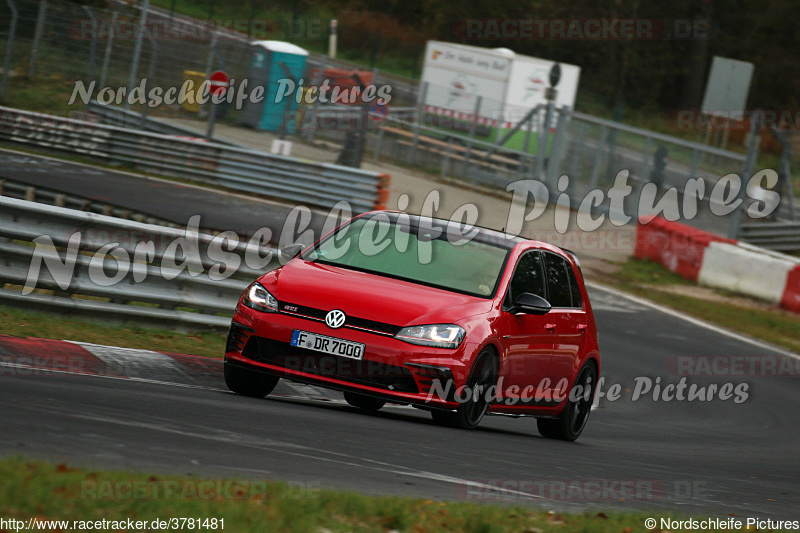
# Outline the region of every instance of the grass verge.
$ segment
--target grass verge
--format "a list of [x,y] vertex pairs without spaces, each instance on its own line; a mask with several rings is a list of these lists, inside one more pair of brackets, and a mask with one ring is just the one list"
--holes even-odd
[[[621,265],[621,269],[608,280],[617,288],[703,320],[726,328],[800,353],[800,316],[738,295],[715,291],[707,291],[718,297],[708,298],[696,297],[672,290],[676,287],[694,287],[694,284],[654,262],[632,258]],[[731,303],[728,299],[741,303]]]
[[48,313],[40,313],[0,306],[0,334],[16,336],[78,341],[106,345],[220,358],[224,355],[226,337],[224,333],[211,331],[207,332],[183,333],[167,330],[158,330],[132,326],[112,326],[80,320]]
[[267,481],[215,480],[125,472],[85,470],[16,458],[0,460],[0,515],[5,519],[67,520],[71,523],[60,531],[76,529],[72,521],[147,521],[149,531],[153,520],[168,520],[173,518],[218,519],[223,527],[202,529],[244,532],[280,531],[299,532],[346,531],[350,532],[399,531],[507,532],[590,531],[599,533],[645,531],[644,521],[649,515],[642,513],[615,513],[561,514],[539,510],[464,502],[452,503],[401,497],[380,497],[361,495],[353,492],[325,490],[312,482],[301,485]]

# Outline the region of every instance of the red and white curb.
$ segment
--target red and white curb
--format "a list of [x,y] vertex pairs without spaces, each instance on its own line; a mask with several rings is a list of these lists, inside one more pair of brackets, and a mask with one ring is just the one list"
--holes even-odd
[[[63,374],[88,375],[153,383],[216,390],[227,390],[223,376],[223,363],[221,359],[101,345],[82,342],[19,337],[0,335],[0,376],[15,376],[24,377]],[[317,387],[281,380],[280,386],[270,396],[288,399],[346,403],[338,393]]]
[[754,246],[731,239],[724,238],[675,222],[671,222],[657,216],[645,224],[638,224],[634,257],[651,259],[688,279],[710,287],[724,289],[778,305],[788,310],[800,313],[800,259]]

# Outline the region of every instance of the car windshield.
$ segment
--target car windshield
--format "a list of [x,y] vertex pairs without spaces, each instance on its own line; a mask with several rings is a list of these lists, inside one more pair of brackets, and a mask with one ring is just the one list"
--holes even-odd
[[459,225],[433,219],[422,219],[384,214],[367,217],[358,218],[327,237],[301,257],[306,260],[345,267],[485,298],[493,296],[510,249],[504,239],[493,239],[475,230],[461,232]]

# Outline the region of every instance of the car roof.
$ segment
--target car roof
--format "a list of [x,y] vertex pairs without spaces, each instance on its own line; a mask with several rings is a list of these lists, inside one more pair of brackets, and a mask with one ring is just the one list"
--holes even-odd
[[[418,227],[421,221],[425,220],[435,227],[445,228],[455,234],[460,235],[464,234],[462,223],[438,218],[419,215],[415,215],[402,212],[385,210],[365,213],[358,218],[378,216],[379,215],[387,216],[394,223],[407,221],[412,226]],[[508,234],[504,232],[473,225],[469,227],[469,232],[476,231],[475,237],[471,240],[478,242],[493,245],[507,250],[511,250],[519,244],[530,242],[536,242],[521,237]],[[403,220],[400,219],[402,215]]]

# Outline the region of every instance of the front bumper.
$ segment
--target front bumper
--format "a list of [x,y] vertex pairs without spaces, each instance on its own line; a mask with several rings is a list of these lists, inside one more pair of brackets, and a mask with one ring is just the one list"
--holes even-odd
[[[262,313],[240,305],[237,309],[229,332],[225,358],[227,363],[246,367],[296,381],[347,391],[361,392],[396,402],[441,409],[455,409],[458,405],[454,397],[455,391],[466,382],[477,346],[465,340],[458,349],[441,349],[414,345],[395,339],[389,334],[348,328],[332,329],[319,320],[285,313]],[[289,345],[293,330],[300,330],[365,344],[365,353],[361,360],[332,355]]]

